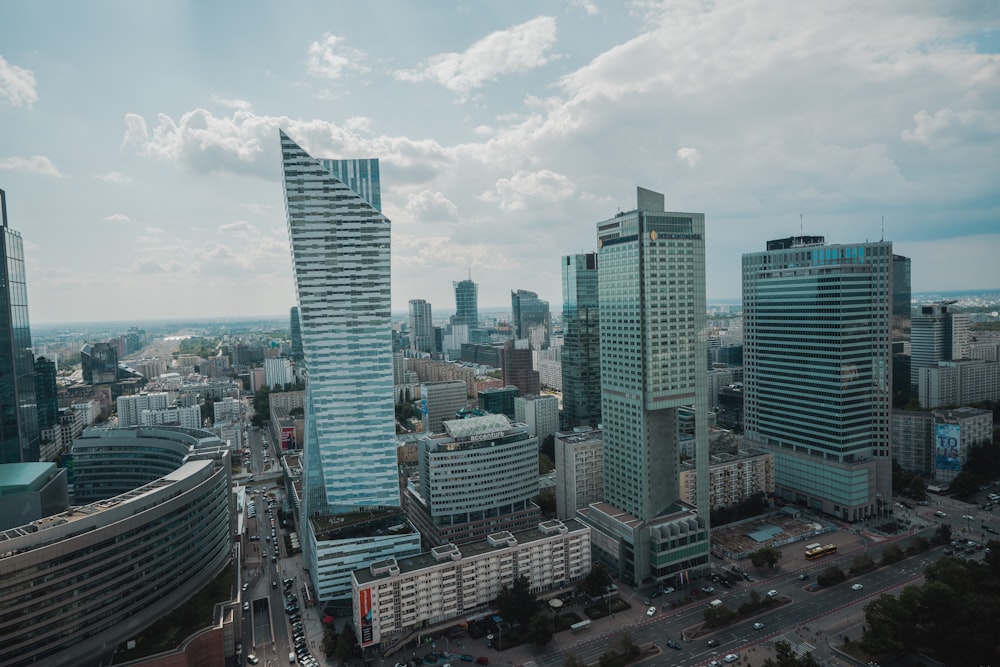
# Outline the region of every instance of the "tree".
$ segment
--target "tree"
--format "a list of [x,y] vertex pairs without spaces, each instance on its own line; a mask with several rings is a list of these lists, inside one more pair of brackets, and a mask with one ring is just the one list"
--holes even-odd
[[336,659],[345,664],[351,660],[354,656],[354,647],[356,643],[353,631],[350,625],[345,624],[336,645],[335,654]]
[[513,581],[511,586],[504,585],[494,603],[500,614],[505,620],[518,622],[523,625],[528,623],[532,614],[537,609],[537,602],[535,596],[530,589],[530,581],[524,574]]
[[775,548],[770,546],[766,546],[752,553],[750,558],[753,565],[758,568],[768,567],[775,568],[782,557],[782,552]]
[[938,545],[949,544],[952,538],[952,534],[950,525],[942,523],[936,529],[933,538],[933,543]]
[[850,567],[849,572],[853,577],[870,571],[876,568],[876,564],[872,557],[866,553],[862,553],[855,556]]
[[542,515],[546,516],[555,514],[556,508],[556,495],[554,489],[546,488],[539,491],[538,502]]
[[542,475],[549,473],[555,469],[555,465],[550,457],[543,453],[539,453],[539,474]]
[[890,544],[885,547],[882,552],[881,561],[882,565],[889,565],[899,562],[905,558],[905,554],[899,546],[895,544]]
[[542,610],[532,615],[529,621],[528,634],[529,639],[535,644],[539,646],[544,646],[550,642],[554,634],[554,618],[550,612]]
[[904,642],[904,627],[912,624],[912,610],[906,608],[899,599],[891,595],[882,595],[865,607],[866,628],[860,644],[867,653],[877,656],[898,656],[903,654],[908,646]]
[[214,399],[210,396],[206,396],[203,403],[201,405],[201,420],[202,424],[209,423],[214,423]]
[[841,583],[847,579],[846,574],[835,565],[829,565],[821,574],[817,576],[817,584],[822,587],[827,587]]
[[819,667],[819,664],[810,652],[800,657],[796,656],[788,642],[783,641],[779,641],[774,644],[775,653],[775,657],[766,659],[762,665],[764,667]]
[[567,653],[564,663],[563,667],[588,667],[587,663],[580,658],[574,653]]
[[592,597],[599,597],[605,594],[608,586],[611,584],[611,578],[602,564],[598,563],[593,565],[591,570],[581,583],[581,589],[588,595]]
[[615,646],[616,652],[628,662],[634,661],[639,656],[641,652],[640,648],[636,645],[630,633],[625,632],[617,639]]
[[724,604],[718,605],[709,604],[704,610],[703,615],[706,626],[713,628],[721,627],[733,622],[737,616],[736,612]]

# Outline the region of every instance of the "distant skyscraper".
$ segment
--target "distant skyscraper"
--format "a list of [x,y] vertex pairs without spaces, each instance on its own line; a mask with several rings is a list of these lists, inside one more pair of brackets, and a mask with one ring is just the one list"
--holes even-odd
[[548,302],[538,298],[537,293],[521,289],[511,292],[512,311],[514,323],[514,338],[530,340],[531,349],[547,349],[550,343],[551,333],[551,320]]
[[303,350],[301,326],[298,307],[294,306],[290,308],[290,326],[291,348],[291,359],[298,361],[303,359]]
[[563,397],[563,419],[567,427],[572,429],[579,426],[597,426],[600,422],[601,409],[598,288],[598,266],[596,252],[565,256],[561,260],[562,280],[564,341],[561,354]]
[[743,255],[745,437],[775,454],[775,495],[790,502],[853,522],[879,514],[882,508],[891,507],[890,401],[891,395],[890,329],[892,308],[892,245],[889,241],[825,246],[823,237],[796,237],[768,243],[768,251]]
[[57,370],[55,361],[51,361],[44,357],[37,357],[35,361],[35,390],[38,409],[38,426],[40,430],[50,428],[58,422],[58,415],[59,407],[58,403]]
[[893,343],[903,343],[903,347],[907,347],[910,340],[911,322],[911,261],[908,257],[893,254],[892,259],[893,286],[892,303],[892,337]]
[[[623,580],[635,585],[652,577],[662,582],[683,582],[691,572],[709,567],[709,542],[705,264],[704,213],[665,212],[664,195],[638,187],[636,209],[597,223],[600,319],[600,371],[602,399],[604,503],[593,504],[582,513],[593,528],[605,536],[592,542]],[[698,511],[680,502],[679,467],[680,445],[679,410],[688,406],[694,406]]]
[[[419,553],[420,540],[401,515],[397,471],[392,356],[390,256],[390,221],[381,212],[378,160],[329,160],[313,158],[281,131],[285,202],[302,332],[304,359],[309,373],[305,411],[303,517],[308,517],[307,557],[320,600],[350,596],[350,571],[386,556]],[[320,516],[348,514],[365,510],[368,522],[345,531],[340,522],[321,521]]]
[[411,347],[416,351],[430,353],[434,352],[435,339],[431,304],[422,299],[414,299],[409,301],[409,323]]
[[26,463],[39,461],[40,438],[36,400],[34,356],[32,349],[22,235],[8,226],[5,191],[0,190],[0,279],[0,463]]
[[536,395],[541,392],[540,376],[539,372],[533,369],[533,358],[531,349],[516,349],[513,341],[507,340],[501,352],[501,362],[504,384],[518,387],[521,396]]
[[470,279],[459,281],[453,283],[456,302],[456,313],[453,319],[453,323],[468,325],[468,342],[478,342],[479,315],[478,310],[478,285]]
[[85,344],[81,349],[81,362],[82,376],[85,383],[92,384],[112,384],[118,380],[118,353],[116,347],[107,342],[91,344]]

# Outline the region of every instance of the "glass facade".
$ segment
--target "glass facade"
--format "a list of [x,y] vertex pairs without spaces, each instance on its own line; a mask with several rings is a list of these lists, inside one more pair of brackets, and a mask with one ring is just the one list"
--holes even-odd
[[550,343],[551,333],[551,326],[549,305],[547,301],[539,299],[536,293],[525,290],[519,290],[511,292],[512,312],[516,339],[529,339],[532,349],[547,349]]
[[31,339],[22,235],[7,226],[5,191],[0,190],[0,268],[0,463],[35,462],[39,460],[40,439],[35,395],[34,362]]
[[425,300],[421,299],[409,300],[409,323],[411,347],[416,351],[430,353],[435,351],[434,329],[432,315],[432,305]]
[[775,454],[776,494],[789,501],[853,521],[875,513],[891,491],[890,441],[892,266],[891,242],[844,245],[802,244],[743,256],[745,384],[745,426],[747,439],[767,447]]
[[478,342],[478,329],[479,325],[478,308],[478,285],[470,279],[453,282],[456,304],[456,313],[453,320],[457,324],[465,324],[468,328],[470,342]]
[[601,421],[600,370],[598,286],[598,265],[596,252],[562,257],[562,278],[564,342],[561,354],[563,391],[563,414],[566,427],[597,426]]
[[397,478],[390,309],[390,221],[381,212],[378,160],[320,160],[314,158],[281,132],[285,201],[297,294],[304,357],[308,373],[305,445],[306,515],[349,512],[362,507],[400,506]]

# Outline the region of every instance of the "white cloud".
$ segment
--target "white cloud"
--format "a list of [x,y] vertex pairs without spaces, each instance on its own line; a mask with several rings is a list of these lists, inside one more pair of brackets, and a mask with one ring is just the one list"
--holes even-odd
[[572,183],[565,175],[546,170],[534,172],[520,171],[510,178],[497,179],[494,190],[484,192],[480,197],[485,201],[496,203],[504,210],[509,211],[523,210],[529,203],[544,204],[553,204],[574,194],[575,188]]
[[364,116],[355,116],[347,119],[344,123],[345,127],[350,130],[356,132],[369,132],[371,129],[372,119]]
[[529,71],[545,64],[553,58],[549,53],[556,41],[556,20],[552,17],[541,16],[508,29],[494,32],[473,44],[464,52],[443,53],[431,57],[417,69],[400,70],[395,73],[398,79],[408,81],[433,81],[453,91],[466,93],[504,75]]
[[405,208],[406,214],[406,219],[411,219],[418,222],[434,222],[455,221],[459,219],[457,206],[442,193],[425,190],[418,193],[408,195]]
[[255,203],[242,203],[241,206],[246,209],[256,214],[261,215],[266,215],[274,208],[270,205]]
[[251,110],[253,106],[251,102],[236,98],[225,98],[217,95],[213,95],[213,101],[218,104],[227,108],[247,111]]
[[130,222],[132,221],[130,217],[126,215],[117,213],[102,217],[103,221],[114,222]]
[[48,157],[37,155],[29,158],[19,157],[12,157],[4,159],[0,159],[0,169],[8,170],[29,172],[47,176],[60,177],[64,176],[52,162]]
[[970,143],[987,140],[1000,136],[1000,114],[993,110],[988,112],[976,109],[957,111],[947,107],[932,114],[923,109],[913,116],[914,128],[910,130],[903,130],[901,136],[904,141],[920,143],[926,145],[952,143]]
[[171,259],[164,259],[157,257],[144,256],[136,259],[129,268],[132,273],[143,274],[178,273],[182,271],[182,266],[177,260]]
[[38,99],[34,72],[9,63],[4,57],[0,55],[0,100],[4,100],[8,104],[15,106],[26,105],[30,107]]
[[219,226],[218,232],[222,233],[241,232],[253,232],[257,230],[248,222],[243,220],[239,220],[232,223],[224,224]]
[[682,147],[676,152],[676,156],[679,161],[685,162],[688,166],[693,167],[701,160],[702,156],[700,152],[697,149],[689,147]]
[[344,38],[327,32],[320,41],[315,41],[308,47],[307,71],[311,76],[328,79],[339,79],[347,69],[357,74],[367,72],[368,68],[364,65],[365,53],[358,49],[343,45]]
[[114,171],[110,171],[105,173],[95,175],[96,179],[106,182],[111,183],[121,184],[130,182],[130,177],[120,172]]
[[599,10],[596,4],[591,0],[570,0],[570,5],[581,8],[587,16],[594,16],[598,14]]

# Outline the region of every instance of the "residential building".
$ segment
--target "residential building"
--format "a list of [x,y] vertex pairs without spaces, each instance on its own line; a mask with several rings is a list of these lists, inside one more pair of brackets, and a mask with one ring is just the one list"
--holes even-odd
[[516,339],[528,340],[531,349],[539,350],[549,348],[551,336],[551,320],[548,302],[539,298],[535,292],[520,289],[511,292],[512,311],[514,323],[514,335]]
[[123,427],[132,426],[137,426],[141,424],[141,416],[144,411],[155,410],[164,410],[170,407],[172,403],[169,392],[155,392],[153,393],[143,393],[127,396],[119,396],[116,400],[116,405],[118,425]]
[[1000,400],[1000,362],[985,361],[981,359],[968,360],[944,361],[938,362],[936,366],[918,369],[918,394],[920,406],[926,409],[954,406],[960,406],[983,402]]
[[[666,212],[663,195],[640,187],[637,191],[637,208],[597,223],[600,319],[600,372],[601,376],[604,480],[604,500],[578,512],[578,517],[593,528],[594,557],[604,561],[615,575],[632,585],[651,580],[678,581],[709,567],[708,454],[706,369],[705,222],[702,213]],[[699,475],[697,510],[682,502],[679,480],[679,409],[686,406],[694,406],[696,451]]]
[[390,220],[381,213],[379,166],[377,159],[351,160],[316,159],[281,131],[284,194],[302,334],[304,359],[309,375],[305,405],[303,503],[307,535],[303,537],[304,558],[320,601],[350,596],[350,572],[372,560],[419,553],[419,535],[408,526],[400,511],[400,493],[397,477],[392,350],[390,258]]
[[902,470],[929,479],[933,477],[935,462],[933,447],[935,432],[935,416],[933,412],[921,411],[894,410],[892,414],[892,457]]
[[541,443],[549,436],[553,436],[559,429],[560,419],[558,398],[552,395],[515,396],[515,422],[522,423],[528,427],[529,434]]
[[566,520],[575,516],[577,511],[586,508],[589,504],[603,501],[603,456],[602,433],[598,428],[578,427],[571,432],[556,433],[554,445],[556,482],[556,518]]
[[[709,501],[712,511],[728,507],[747,501],[757,493],[767,500],[773,496],[775,487],[774,466],[774,456],[761,450],[741,451],[736,454],[716,454],[711,456],[709,470]],[[681,464],[680,483],[684,501],[693,504],[697,496],[697,469],[689,460]]]
[[529,529],[516,532],[503,531],[492,534],[482,541],[460,545],[446,544],[405,560],[390,558],[352,572],[353,619],[362,649],[381,644],[382,654],[420,630],[453,620],[460,622],[473,616],[487,613],[503,587],[511,587],[519,577],[526,577],[532,594],[568,587],[585,577],[591,570],[590,530],[578,521],[549,520]]
[[994,424],[992,411],[968,407],[925,412],[911,411],[894,411],[893,416],[893,454],[902,469],[931,479],[946,486],[956,477],[967,461],[970,449],[992,442]]
[[435,338],[431,304],[422,299],[414,299],[409,301],[409,323],[411,348],[418,352],[435,353]]
[[408,483],[406,493],[408,515],[423,537],[425,543],[435,546],[478,540],[501,530],[521,530],[540,521],[540,508],[533,502],[539,491],[538,470],[538,439],[530,436],[523,425],[513,424],[502,414],[444,421],[444,433],[427,435],[418,440],[418,478]]
[[[213,422],[219,422],[229,420],[238,420],[241,414],[242,403],[239,399],[232,397],[224,397],[217,401],[213,402]],[[274,406],[273,394],[270,398],[270,406]]]
[[520,392],[519,388],[515,386],[506,386],[498,388],[490,388],[479,391],[477,396],[479,409],[492,414],[502,414],[512,420],[515,420],[515,399],[519,396]]
[[0,412],[0,464],[39,462],[41,441],[36,404],[35,369],[31,338],[23,241],[20,234],[8,226],[5,192],[0,188],[0,403],[4,404]]
[[294,376],[290,358],[278,357],[276,358],[264,358],[265,382],[269,389],[273,390],[275,386],[283,389],[285,386],[294,382]]
[[596,252],[564,256],[561,261],[562,279],[564,342],[562,348],[563,419],[568,428],[582,426],[597,426],[600,422],[601,409],[598,286],[598,256]]
[[969,332],[969,314],[954,310],[954,301],[945,301],[921,306],[919,314],[911,319],[911,339],[910,380],[913,388],[918,389],[920,369],[936,367],[940,361],[945,361],[967,359],[971,350]]
[[452,380],[448,381],[425,383],[420,385],[420,403],[424,434],[439,433],[444,431],[443,422],[455,419],[458,411],[467,406],[469,401],[467,384],[461,380]]
[[143,410],[140,414],[139,425],[144,426],[171,425],[195,429],[202,427],[201,410],[199,404],[189,406],[174,406],[163,409],[149,410]]
[[770,241],[765,252],[743,254],[745,436],[750,445],[763,447],[775,456],[775,495],[783,500],[852,522],[879,515],[892,496],[890,437],[892,272],[892,243],[883,241],[827,246],[822,237],[797,237]]

